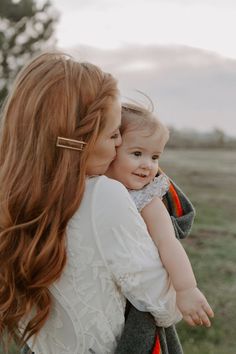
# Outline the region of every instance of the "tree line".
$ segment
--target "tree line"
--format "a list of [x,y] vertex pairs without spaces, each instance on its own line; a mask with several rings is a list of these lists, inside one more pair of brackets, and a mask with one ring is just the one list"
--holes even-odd
[[216,128],[211,131],[205,132],[201,132],[193,130],[179,130],[173,127],[169,127],[170,134],[170,138],[166,148],[180,148],[205,149],[209,148],[216,149],[236,149],[236,137],[231,137],[226,134],[222,129]]
[[12,81],[13,81],[16,75],[24,64],[39,52],[49,47],[52,49],[56,42],[54,36],[53,36],[58,18],[58,14],[51,4],[50,0],[41,1],[41,2],[33,0],[0,0],[0,106],[1,106],[10,89]]

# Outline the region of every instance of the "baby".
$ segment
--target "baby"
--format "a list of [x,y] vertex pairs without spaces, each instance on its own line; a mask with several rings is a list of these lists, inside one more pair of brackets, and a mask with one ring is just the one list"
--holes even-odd
[[162,172],[157,178],[156,176],[159,170],[159,159],[169,138],[169,134],[168,130],[152,113],[145,109],[133,104],[127,104],[122,107],[122,122],[120,131],[122,136],[122,143],[117,150],[117,157],[110,166],[106,175],[111,178],[118,180],[125,185],[134,201],[146,224],[150,235],[157,247],[163,264],[169,274],[171,280],[176,292],[176,297],[177,305],[185,321],[191,326],[198,325],[204,325],[209,328],[211,324],[210,319],[215,315],[202,292],[198,289],[196,281],[190,262],[184,249],[178,239],[176,239],[174,229],[169,215],[162,201],[163,195],[168,191],[169,185],[169,180]]

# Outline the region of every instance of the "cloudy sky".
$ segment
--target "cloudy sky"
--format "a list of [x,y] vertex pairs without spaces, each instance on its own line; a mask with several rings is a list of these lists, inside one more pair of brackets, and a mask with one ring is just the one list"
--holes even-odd
[[83,60],[88,60],[99,65],[105,70],[112,72],[119,80],[122,95],[140,99],[135,92],[135,88],[144,92],[153,100],[159,116],[165,123],[173,125],[179,128],[195,128],[201,130],[207,130],[217,127],[232,135],[236,135],[236,44],[235,40],[236,26],[236,0],[66,0],[51,0],[61,14],[56,34],[58,41],[58,47]]

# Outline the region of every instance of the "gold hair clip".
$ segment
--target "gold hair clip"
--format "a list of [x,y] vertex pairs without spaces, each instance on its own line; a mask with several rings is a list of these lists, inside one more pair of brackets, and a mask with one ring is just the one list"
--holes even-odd
[[57,137],[57,141],[56,146],[59,147],[75,150],[81,151],[83,150],[86,143],[82,141],[70,139],[61,137]]

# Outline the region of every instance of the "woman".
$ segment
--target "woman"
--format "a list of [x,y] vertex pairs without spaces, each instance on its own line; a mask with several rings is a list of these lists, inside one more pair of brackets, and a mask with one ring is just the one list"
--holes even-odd
[[126,298],[139,310],[150,312],[158,325],[167,327],[181,319],[175,303],[175,294],[160,260],[158,253],[148,234],[144,223],[125,189],[120,183],[103,176],[116,154],[116,148],[121,142],[119,131],[121,116],[116,81],[92,64],[76,62],[61,54],[43,54],[35,59],[20,72],[4,108],[0,145],[0,183],[1,187],[0,222],[0,257],[3,265],[0,271],[0,286],[1,290],[0,305],[0,336],[6,331],[22,346],[26,341],[35,354],[114,353],[124,325]]

